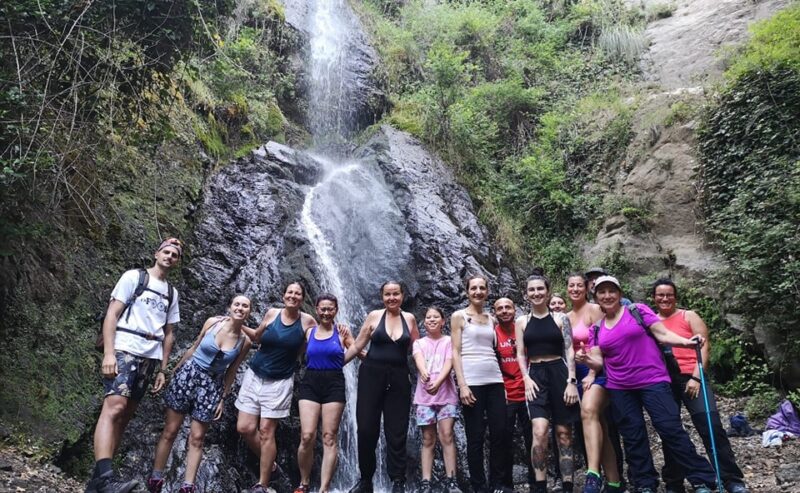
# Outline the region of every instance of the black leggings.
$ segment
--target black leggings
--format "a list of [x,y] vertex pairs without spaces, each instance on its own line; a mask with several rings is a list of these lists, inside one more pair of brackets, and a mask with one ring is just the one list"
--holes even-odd
[[359,371],[356,411],[359,467],[362,480],[371,481],[376,469],[376,452],[380,430],[381,414],[384,419],[384,435],[387,445],[387,471],[391,481],[405,481],[406,473],[406,441],[408,433],[409,414],[411,402],[411,386],[408,367],[404,365],[393,366],[367,361],[363,361]]
[[486,427],[485,416],[488,421],[490,443],[489,466],[489,486],[501,486],[504,481],[505,466],[510,460],[508,452],[511,448],[507,442],[507,424],[505,391],[503,383],[469,386],[477,402],[471,406],[463,406],[462,411],[467,441],[467,458],[471,484],[474,491],[479,491],[487,486],[484,468],[484,438]]

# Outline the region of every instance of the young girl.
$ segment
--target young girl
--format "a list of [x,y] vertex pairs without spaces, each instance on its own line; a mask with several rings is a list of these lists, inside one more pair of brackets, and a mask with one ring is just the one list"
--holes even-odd
[[414,397],[417,425],[421,427],[423,435],[421,457],[423,479],[419,489],[420,493],[430,493],[432,473],[437,431],[442,447],[447,478],[444,485],[448,493],[461,493],[456,481],[456,449],[453,438],[454,419],[458,414],[458,397],[451,373],[452,367],[452,347],[450,337],[442,334],[444,319],[443,311],[437,307],[430,307],[426,313],[424,324],[428,336],[413,342],[413,355],[419,376]]
[[229,316],[208,318],[197,339],[176,365],[174,377],[170,383],[165,398],[167,409],[164,429],[157,446],[152,474],[146,486],[151,493],[160,493],[164,484],[163,472],[176,437],[186,414],[191,414],[191,428],[186,459],[186,469],[184,481],[179,493],[192,493],[196,491],[195,480],[202,456],[204,437],[212,420],[217,420],[222,416],[225,397],[229,394],[239,366],[250,349],[251,343],[243,332],[244,323],[251,313],[251,300],[245,296],[236,295],[229,306]]

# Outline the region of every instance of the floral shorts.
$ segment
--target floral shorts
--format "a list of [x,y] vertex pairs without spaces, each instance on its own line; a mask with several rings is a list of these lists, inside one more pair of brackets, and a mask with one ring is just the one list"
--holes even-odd
[[118,373],[115,378],[103,378],[105,392],[104,396],[117,395],[139,401],[144,397],[147,389],[152,382],[156,371],[161,365],[161,360],[141,357],[122,351],[115,351]]
[[450,418],[456,418],[459,414],[458,404],[429,405],[429,406],[417,404],[416,407],[416,418],[417,426],[425,426],[437,423],[439,421]]
[[222,397],[224,374],[214,375],[200,368],[193,360],[189,360],[176,372],[168,387],[165,397],[165,402],[168,407],[181,414],[190,414],[194,420],[205,423],[213,421],[215,411]]

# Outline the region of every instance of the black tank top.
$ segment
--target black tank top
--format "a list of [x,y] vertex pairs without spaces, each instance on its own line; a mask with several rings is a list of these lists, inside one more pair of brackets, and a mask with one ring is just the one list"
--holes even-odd
[[386,330],[385,323],[387,313],[385,310],[379,322],[371,337],[371,344],[366,359],[372,362],[386,363],[395,365],[400,364],[407,364],[407,359],[408,351],[411,339],[409,329],[405,319],[401,311],[402,334],[396,341],[391,339]]
[[563,351],[564,339],[561,331],[550,313],[541,319],[531,315],[524,331],[523,339],[526,349],[528,357],[552,355],[562,355]]

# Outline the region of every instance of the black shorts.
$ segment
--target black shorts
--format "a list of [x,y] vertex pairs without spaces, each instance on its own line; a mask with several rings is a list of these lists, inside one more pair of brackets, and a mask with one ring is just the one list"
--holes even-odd
[[299,385],[298,394],[298,400],[308,400],[322,404],[334,402],[346,403],[346,393],[345,378],[342,370],[319,370],[307,369]]
[[529,367],[529,375],[534,381],[539,389],[534,399],[528,402],[528,412],[531,419],[540,418],[548,419],[555,424],[566,425],[574,424],[580,420],[580,408],[577,403],[569,406],[565,404],[563,396],[567,385],[568,372],[565,362],[561,359],[538,363],[531,363]]

